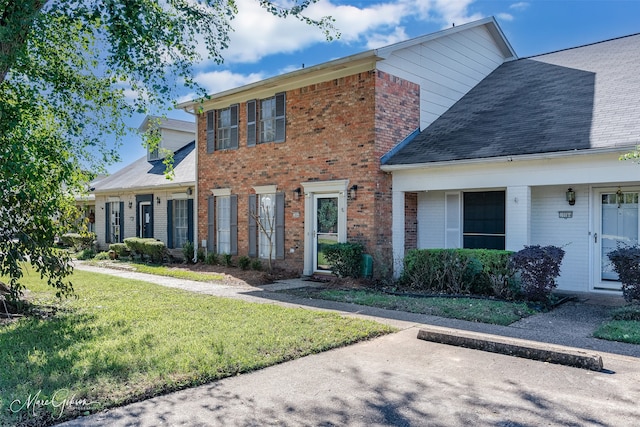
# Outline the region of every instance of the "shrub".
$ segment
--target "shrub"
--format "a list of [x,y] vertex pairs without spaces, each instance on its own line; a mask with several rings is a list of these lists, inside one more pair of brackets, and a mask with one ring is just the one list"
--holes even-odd
[[247,270],[248,269],[251,262],[251,260],[246,256],[242,256],[238,259],[238,263],[239,267],[243,270]]
[[152,262],[157,263],[161,263],[165,257],[167,252],[165,244],[162,241],[157,240],[151,241],[144,242],[144,253],[149,256]]
[[130,255],[130,251],[128,247],[125,243],[114,243],[109,245],[109,250],[114,252],[116,254],[116,258],[124,258],[129,256]]
[[193,261],[195,250],[193,242],[189,241],[188,241],[183,244],[182,249],[183,256],[186,263],[192,263]]
[[96,260],[109,260],[110,258],[109,252],[105,251],[104,251],[97,253],[94,258]]
[[407,252],[404,259],[404,268],[399,285],[423,292],[455,294],[470,294],[496,296],[507,299],[514,299],[518,294],[518,287],[514,271],[510,266],[509,259],[511,252],[507,251],[480,249],[414,249]]
[[197,261],[200,262],[204,262],[205,260],[205,252],[203,248],[199,248],[197,251]]
[[262,263],[259,259],[255,259],[251,261],[251,269],[257,271],[261,271],[263,267]]
[[94,258],[96,254],[94,250],[89,248],[90,249],[82,249],[79,253],[78,251],[77,256],[76,256],[78,260],[87,260],[92,259]]
[[357,243],[336,243],[338,244],[326,245],[324,249],[324,254],[329,265],[333,273],[340,277],[351,277],[356,278],[360,277],[361,269],[362,256],[364,248],[361,244]]
[[222,261],[223,265],[228,267],[233,266],[232,257],[232,255],[230,254],[224,253],[226,254],[222,254]]
[[68,247],[73,247],[75,251],[80,251],[84,249],[89,249],[92,245],[96,238],[96,235],[93,233],[85,233],[81,234],[77,233],[66,233],[61,236],[60,239],[63,244]]
[[560,266],[565,253],[563,249],[555,246],[548,246],[542,247],[538,245],[531,245],[511,255],[510,262],[513,269],[518,272],[521,283],[522,291],[526,299],[534,301],[548,301],[553,290],[557,286],[556,279],[560,272]]
[[166,247],[164,243],[158,240],[151,238],[139,238],[134,237],[130,238],[127,238],[123,241],[133,256],[137,256],[139,259],[143,259],[145,255],[148,256],[152,262],[160,263],[166,257]]
[[219,261],[218,258],[218,254],[214,252],[209,252],[211,253],[208,253],[205,259],[205,263],[209,265],[217,265]]
[[401,282],[410,288],[417,290],[439,293],[458,294],[470,293],[477,278],[483,270],[483,266],[479,260],[471,255],[471,250],[447,249],[414,249],[407,252],[404,261],[404,269]]
[[640,300],[640,245],[629,246],[619,247],[615,250],[610,252],[608,256],[613,265],[614,269],[618,275],[619,279],[622,284],[623,297],[627,302],[631,302],[635,300]]

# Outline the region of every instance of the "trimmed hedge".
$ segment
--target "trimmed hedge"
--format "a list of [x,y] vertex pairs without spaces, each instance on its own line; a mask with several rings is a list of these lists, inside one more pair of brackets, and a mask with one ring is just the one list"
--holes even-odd
[[356,278],[360,277],[361,273],[362,253],[363,255],[364,247],[358,243],[335,243],[337,244],[326,245],[324,248],[324,254],[327,262],[330,266],[332,273],[340,277],[351,277]]
[[97,236],[93,233],[82,234],[76,233],[64,233],[60,238],[61,243],[68,247],[73,247],[77,251],[91,248],[93,243]]
[[117,258],[122,258],[129,257],[130,255],[130,251],[126,244],[124,243],[114,243],[109,245],[109,251],[113,251],[116,255]]
[[139,238],[134,237],[130,238],[126,238],[124,242],[131,252],[132,256],[136,256],[140,259],[144,259],[144,256],[148,256],[152,262],[159,263],[165,258],[167,251],[166,245],[161,241],[151,238]]
[[519,293],[519,288],[514,276],[515,272],[510,268],[509,261],[512,252],[500,250],[476,249],[414,249],[407,252],[404,259],[404,268],[400,283],[413,290],[424,292],[454,294],[468,294],[496,296],[506,299],[515,299]]

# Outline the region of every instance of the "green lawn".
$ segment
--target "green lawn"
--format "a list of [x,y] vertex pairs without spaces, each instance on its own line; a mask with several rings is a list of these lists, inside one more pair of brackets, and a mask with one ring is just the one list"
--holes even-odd
[[[270,304],[258,304],[191,293],[138,281],[127,280],[105,275],[76,271],[72,279],[78,298],[63,301],[54,315],[47,319],[26,318],[0,328],[0,359],[3,365],[0,371],[0,425],[11,425],[28,422],[39,425],[72,417],[87,411],[91,412],[253,370],[391,332],[392,328],[374,322],[342,317],[332,313],[286,308]],[[24,281],[36,302],[47,305],[55,302],[52,291],[32,271]],[[60,403],[72,401],[81,403],[61,408]],[[24,405],[37,396],[39,401]],[[54,399],[48,405],[45,399]]]
[[197,272],[186,269],[174,268],[169,268],[165,266],[156,266],[133,262],[111,261],[89,261],[88,264],[96,266],[103,266],[109,268],[124,269],[137,272],[177,278],[196,281],[209,282],[218,282],[224,280],[224,275],[216,273]]
[[602,324],[594,333],[594,337],[613,341],[617,341],[635,344],[640,344],[640,304],[633,304],[621,307],[611,311],[612,319]]
[[524,303],[470,298],[455,298],[433,297],[420,298],[405,296],[400,296],[366,290],[333,290],[301,289],[299,290],[285,291],[301,296],[335,301],[346,302],[387,309],[432,315],[478,322],[505,325],[510,324],[522,318],[537,313]]

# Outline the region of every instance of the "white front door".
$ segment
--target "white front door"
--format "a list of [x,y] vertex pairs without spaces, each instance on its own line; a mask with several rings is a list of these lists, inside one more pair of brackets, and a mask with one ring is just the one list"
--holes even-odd
[[316,194],[314,197],[314,257],[314,272],[330,272],[330,267],[327,261],[324,253],[327,246],[333,245],[339,242],[338,227],[339,218],[338,201],[338,194]]
[[613,189],[596,190],[595,217],[596,222],[595,233],[593,237],[595,246],[594,281],[594,289],[621,290],[621,285],[610,261],[607,254],[620,246],[637,244],[639,239],[640,220],[639,209],[639,196],[640,190],[636,188],[611,188]]

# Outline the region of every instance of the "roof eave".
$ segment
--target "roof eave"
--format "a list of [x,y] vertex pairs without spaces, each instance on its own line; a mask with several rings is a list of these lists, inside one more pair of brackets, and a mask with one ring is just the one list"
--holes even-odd
[[389,172],[440,167],[448,167],[452,166],[494,163],[501,163],[519,161],[529,161],[578,156],[624,152],[635,149],[637,145],[624,146],[592,149],[530,154],[522,155],[514,155],[483,158],[466,159],[435,162],[417,163],[409,164],[381,165],[381,170],[385,172]]

